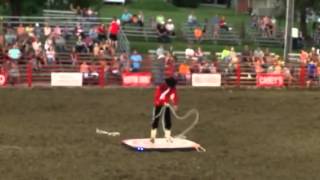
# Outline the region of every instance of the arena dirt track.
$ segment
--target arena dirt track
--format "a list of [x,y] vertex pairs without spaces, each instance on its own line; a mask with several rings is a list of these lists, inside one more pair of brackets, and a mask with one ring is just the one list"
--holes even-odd
[[[210,180],[267,180],[318,179],[320,175],[318,169],[320,165],[320,102],[319,91],[278,90],[235,90],[193,89],[179,89],[180,99],[180,114],[192,108],[197,108],[200,112],[200,123],[187,137],[201,144],[207,149],[207,153],[187,152],[150,152],[144,153],[132,151],[120,144],[122,139],[131,138],[140,138],[149,136],[149,128],[151,116],[153,89],[58,89],[0,89],[0,180],[79,180],[134,179],[138,180],[163,179]],[[97,127],[105,130],[122,132],[120,137],[111,137],[94,134]],[[185,127],[187,123],[174,121],[175,132],[183,129],[176,129],[178,123]]]

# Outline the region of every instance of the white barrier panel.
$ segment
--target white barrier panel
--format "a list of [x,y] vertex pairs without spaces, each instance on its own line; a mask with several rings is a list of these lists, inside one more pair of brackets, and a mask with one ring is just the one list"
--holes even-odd
[[83,77],[82,73],[51,73],[51,86],[55,86],[72,87],[81,87],[83,84]]
[[217,73],[215,74],[192,74],[192,86],[197,87],[220,87],[221,85],[221,74]]

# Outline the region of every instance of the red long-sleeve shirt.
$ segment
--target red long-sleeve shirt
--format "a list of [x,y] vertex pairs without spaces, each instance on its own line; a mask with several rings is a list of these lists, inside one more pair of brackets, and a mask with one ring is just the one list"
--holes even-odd
[[171,88],[165,84],[160,84],[162,85],[157,86],[155,93],[154,100],[154,105],[157,106],[161,106],[171,102],[175,105],[179,104],[178,103],[178,99],[177,95],[176,88]]

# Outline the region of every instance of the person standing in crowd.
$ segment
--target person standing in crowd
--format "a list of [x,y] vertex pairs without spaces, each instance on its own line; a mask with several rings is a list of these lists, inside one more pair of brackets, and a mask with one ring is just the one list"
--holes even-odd
[[117,41],[117,37],[120,29],[120,25],[117,23],[117,19],[114,17],[110,25],[108,30],[109,38],[111,42],[111,45],[116,48],[117,48],[118,44]]
[[[150,139],[151,142],[154,143],[156,138],[158,125],[162,115],[163,117],[164,115],[165,137],[168,142],[172,142],[171,131],[172,124],[171,119],[171,114],[170,109],[168,105],[173,104],[174,109],[177,110],[178,108],[178,100],[176,88],[176,84],[177,84],[176,80],[172,77],[165,79],[165,83],[163,83],[156,87],[154,99],[154,104],[153,115],[151,132]],[[163,114],[160,115],[161,111]]]
[[136,51],[138,50],[133,50],[133,54],[130,55],[130,60],[131,64],[132,72],[139,72],[141,68],[142,56]]

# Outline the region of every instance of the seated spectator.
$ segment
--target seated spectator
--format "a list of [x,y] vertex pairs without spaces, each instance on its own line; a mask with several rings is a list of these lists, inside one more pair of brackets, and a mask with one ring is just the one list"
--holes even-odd
[[78,53],[77,53],[75,48],[72,48],[72,50],[70,54],[70,58],[73,66],[74,66],[78,63],[79,57]]
[[161,14],[160,14],[156,16],[156,24],[159,25],[160,24],[161,25],[165,24],[165,17]]
[[34,37],[35,36],[34,31],[34,26],[33,28],[32,24],[29,24],[25,29],[26,34],[30,37]]
[[132,15],[130,12],[129,13],[127,8],[125,8],[120,18],[121,24],[123,25],[130,24],[131,23]]
[[258,16],[254,15],[252,16],[251,17],[250,22],[250,26],[253,28],[258,28]]
[[26,36],[25,27],[22,25],[24,24],[20,24],[17,29],[17,32],[18,38],[22,38],[25,34]]
[[318,62],[319,58],[319,55],[315,47],[312,47],[310,52],[309,55],[310,60],[313,60],[314,62]]
[[227,31],[231,30],[231,27],[230,29],[226,22],[225,17],[226,16],[222,16],[219,21],[219,28],[221,29],[225,29],[223,30]]
[[10,45],[15,44],[13,43],[17,40],[17,36],[12,29],[8,29],[7,32],[4,37],[5,39],[6,45]]
[[227,47],[225,47],[222,52],[221,55],[221,60],[226,63],[229,63],[231,60],[231,56],[230,49]]
[[113,63],[112,63],[110,68],[111,74],[115,76],[119,76],[120,74],[120,64],[117,58],[118,57],[114,57],[114,59]]
[[179,79],[180,79],[184,81],[190,81],[191,77],[191,72],[190,67],[185,60],[184,62],[179,65],[178,71],[178,75]]
[[308,64],[307,63],[309,59],[309,55],[307,51],[306,53],[306,51],[302,49],[300,53],[300,62],[304,64]]
[[67,40],[69,40],[71,36],[73,36],[74,35],[72,30],[71,30],[66,26],[64,26],[61,31],[62,35],[63,38]]
[[55,39],[55,45],[57,52],[65,52],[66,50],[66,40],[61,36],[57,36]]
[[254,61],[255,73],[258,74],[265,72],[264,71],[263,65],[264,63],[262,59],[256,58]]
[[195,40],[200,42],[202,39],[203,35],[203,31],[200,26],[196,26],[194,29],[194,36]]
[[83,39],[85,37],[84,30],[82,26],[81,27],[80,23],[77,23],[76,27],[75,28],[75,32],[76,36],[81,36]]
[[316,62],[312,59],[308,62],[307,69],[307,76],[308,78],[306,84],[307,82],[307,87],[310,87],[312,82],[315,82],[317,79],[317,67]]
[[90,68],[86,61],[83,61],[80,65],[80,73],[84,74],[83,75],[83,78],[86,79],[88,79],[89,78]]
[[130,65],[130,61],[128,57],[128,54],[124,52],[120,54],[119,59],[119,69],[121,73],[124,72],[129,72],[131,68]]
[[200,73],[217,73],[217,69],[214,64],[214,63],[206,61],[204,61],[200,63],[200,65],[199,69]]
[[165,57],[165,51],[163,47],[163,45],[159,45],[159,46],[156,50],[157,59],[160,59]]
[[62,31],[60,27],[57,25],[56,25],[53,31],[53,35],[54,37],[61,36],[62,35]]
[[203,52],[201,47],[199,46],[196,50],[194,54],[194,55],[197,60],[197,61],[202,62],[204,59],[204,52]]
[[40,23],[35,23],[34,33],[35,33],[36,38],[38,38],[39,39],[42,35],[43,37],[43,33],[41,28],[39,24]]
[[198,25],[197,18],[194,14],[194,10],[193,12],[192,10],[188,16],[187,21],[188,25],[192,27],[193,26]]
[[98,38],[97,27],[91,27],[89,31],[88,36],[95,42],[99,41],[98,40]]
[[242,62],[251,62],[252,55],[252,51],[250,50],[248,45],[245,45],[243,51],[241,52],[242,58]]
[[100,56],[99,55],[100,49],[100,47],[98,43],[94,43],[93,51],[93,55],[96,57]]
[[51,37],[48,37],[45,42],[44,49],[47,50],[51,47],[53,47],[53,41]]
[[54,49],[52,48],[54,47],[49,47],[47,51],[46,49],[45,55],[46,53],[46,58],[47,64],[54,64],[56,61],[56,53]]
[[84,53],[88,52],[88,47],[87,49],[86,45],[81,36],[79,36],[75,46],[77,52],[80,53]]
[[194,49],[191,48],[191,45],[189,45],[187,49],[186,47],[185,54],[185,56],[186,60],[191,60],[195,59],[195,53]]
[[170,39],[169,34],[165,27],[165,25],[163,22],[162,24],[158,24],[157,27],[158,41],[161,42],[165,43],[170,42]]
[[107,39],[106,34],[106,30],[105,25],[101,23],[97,29],[98,36],[98,40],[101,41],[103,41]]
[[253,57],[254,58],[262,59],[263,61],[264,57],[264,53],[259,46],[258,48],[254,50]]
[[42,49],[42,43],[38,40],[40,39],[36,39],[32,42],[32,46],[35,53],[35,56],[37,56],[41,53]]
[[51,35],[52,31],[51,27],[48,25],[48,24],[47,22],[43,28],[43,31],[46,39],[48,37]]
[[172,21],[172,19],[168,19],[165,25],[165,27],[167,31],[170,36],[175,36],[175,26]]
[[145,26],[144,25],[144,15],[142,11],[139,11],[138,15],[136,16],[138,16],[138,20],[137,24],[141,27]]
[[138,54],[137,50],[133,50],[133,52],[130,56],[131,66],[132,69],[130,70],[133,72],[139,72],[141,68],[142,58],[143,57],[139,54]]
[[92,78],[97,79],[99,76],[98,69],[99,65],[98,67],[95,63],[92,63],[89,67],[89,77]]
[[22,57],[22,53],[18,46],[17,42],[16,44],[12,45],[14,46],[8,50],[8,57],[12,60],[18,60]]

